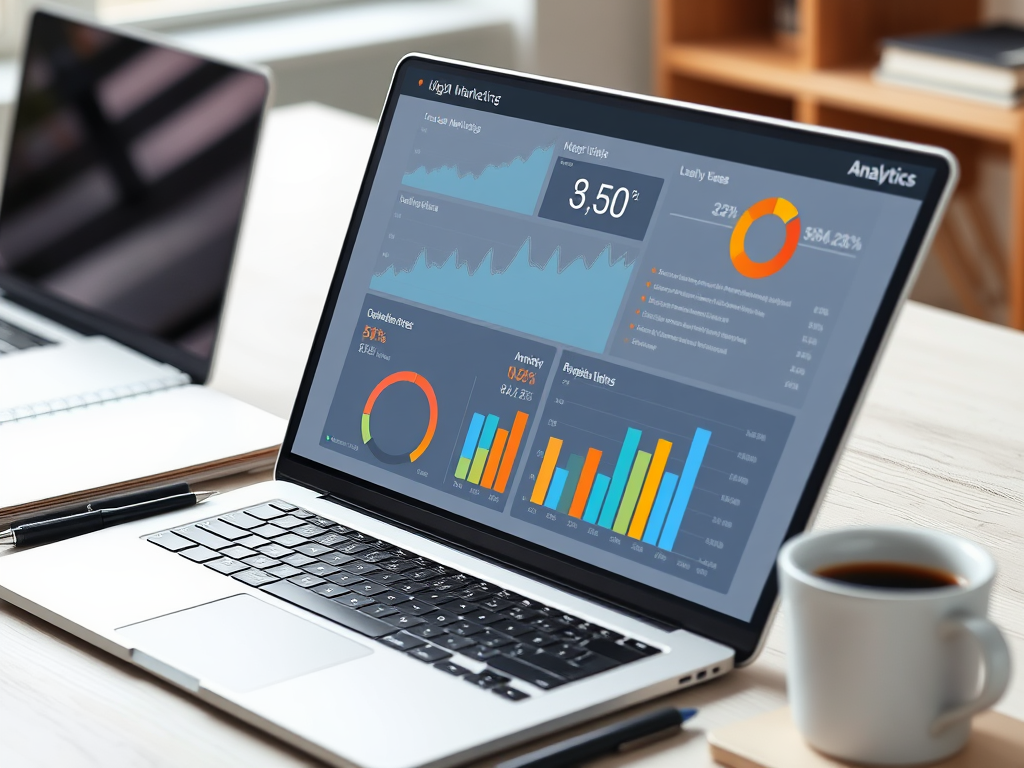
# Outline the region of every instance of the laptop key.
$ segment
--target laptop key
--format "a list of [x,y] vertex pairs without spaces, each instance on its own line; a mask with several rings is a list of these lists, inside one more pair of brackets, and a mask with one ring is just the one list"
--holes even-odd
[[435,606],[428,603],[422,603],[414,598],[405,602],[400,605],[400,610],[404,613],[415,616],[419,616],[436,610]]
[[279,499],[268,502],[269,505],[282,512],[287,513],[293,512],[300,509],[298,507],[288,502]]
[[485,628],[472,623],[462,620],[446,627],[448,633],[460,636],[470,636],[483,632]]
[[403,581],[402,583],[394,585],[393,588],[405,594],[414,595],[427,590],[427,586],[419,583],[407,581]]
[[249,530],[263,525],[262,521],[242,511],[236,511],[221,516],[219,519],[224,522],[245,530]]
[[341,566],[350,563],[353,559],[351,556],[345,555],[335,552],[329,552],[318,556],[318,560],[333,566]]
[[425,623],[423,619],[416,616],[409,615],[404,613],[396,613],[395,615],[384,618],[383,620],[395,627],[402,629],[410,628]]
[[317,557],[330,551],[330,549],[322,545],[309,542],[307,543],[297,545],[293,548],[297,551],[312,557]]
[[293,554],[292,550],[275,543],[271,543],[263,547],[258,548],[258,551],[268,557],[276,559],[282,559],[288,555]]
[[184,549],[196,546],[193,542],[169,531],[165,531],[147,537],[147,541],[156,544],[161,547],[172,552],[178,552]]
[[181,550],[177,553],[195,562],[203,563],[220,557],[219,553],[202,546],[193,546],[193,548]]
[[554,644],[558,642],[555,637],[539,631],[519,636],[517,639],[521,642],[537,647],[543,647]]
[[634,649],[610,641],[603,638],[598,638],[589,641],[586,646],[587,650],[621,663],[628,663],[645,657],[645,655]]
[[361,577],[343,572],[338,572],[327,577],[328,580],[338,585],[351,588],[352,585],[364,581]]
[[253,568],[252,568],[233,574],[232,577],[250,586],[256,587],[260,587],[273,582],[278,581],[277,577],[260,570]]
[[372,598],[360,595],[350,593],[336,599],[338,603],[353,609],[357,609],[365,606],[374,604],[375,602]]
[[439,637],[445,634],[444,629],[438,626],[425,623],[408,630],[413,634],[420,637],[429,639],[430,638]]
[[299,569],[287,564],[280,564],[282,565],[267,569],[267,572],[279,578],[289,578],[302,573]]
[[301,574],[301,573],[288,579],[289,582],[305,588],[312,588],[324,583],[324,579],[311,574]]
[[376,595],[375,598],[379,603],[390,605],[397,605],[412,600],[411,596],[405,595],[399,592],[389,591],[388,592]]
[[354,593],[369,596],[376,595],[388,591],[387,587],[368,581],[363,581],[361,582],[350,587],[350,588]]
[[320,535],[311,535],[306,532],[307,525],[293,531],[312,539],[317,543],[330,547],[334,547],[347,542],[347,537],[333,531],[324,533]]
[[263,587],[263,591],[310,611],[324,618],[367,636],[375,638],[394,632],[394,628],[382,621],[345,607],[339,600],[331,599],[286,581],[281,581]]
[[202,528],[192,525],[179,528],[173,529],[172,532],[182,537],[213,550],[220,550],[231,546],[231,541],[210,532]]
[[500,671],[504,672],[544,690],[551,690],[570,681],[532,666],[520,659],[501,656],[496,656],[487,660],[488,665]]
[[453,614],[442,611],[438,611],[422,615],[424,616],[422,617],[429,623],[434,625],[443,626],[454,624],[459,622],[459,617]]
[[273,525],[290,530],[291,529],[303,525],[303,521],[293,515],[289,514],[282,517],[274,519]]
[[270,504],[263,504],[261,505],[244,510],[246,514],[261,520],[265,521],[284,516],[286,511],[278,509]]
[[424,645],[409,652],[408,655],[418,659],[427,663],[435,663],[446,659],[451,658],[452,654],[437,647],[428,645]]
[[257,528],[252,529],[252,533],[268,539],[273,539],[277,537],[285,535],[287,531],[272,524],[265,524]]
[[509,678],[503,676],[489,670],[483,672],[478,674],[466,676],[462,679],[481,688],[492,688],[510,682]]
[[492,629],[498,632],[515,637],[529,633],[533,631],[531,627],[527,624],[511,620],[503,619],[489,624]]
[[470,670],[450,661],[443,661],[438,663],[434,664],[435,668],[454,676],[460,677],[464,675],[470,674]]
[[243,561],[250,567],[262,569],[270,568],[282,564],[279,560],[267,556],[263,554],[258,554]]
[[487,629],[482,632],[472,636],[472,639],[479,644],[489,648],[498,648],[513,643],[513,639],[489,629]]
[[275,543],[286,547],[295,548],[308,542],[308,540],[297,534],[290,532],[284,535],[274,538]]
[[660,650],[641,641],[630,638],[626,638],[622,641],[622,645],[645,656],[649,656],[659,654]]
[[329,565],[322,562],[314,562],[303,567],[303,570],[309,573],[317,576],[324,577],[337,573],[339,569],[335,566]]
[[[327,533],[327,529],[316,525],[313,523],[305,520],[302,525],[292,529],[293,532],[308,539],[314,539],[315,537],[323,535]],[[275,520],[275,524],[279,524],[279,522]]]
[[349,593],[348,589],[335,584],[324,582],[326,583],[313,588],[313,591],[325,597],[334,598]]
[[365,551],[369,549],[367,545],[355,541],[351,541],[337,547],[337,551],[341,552],[345,554],[354,555]]
[[410,634],[405,632],[398,632],[393,634],[380,638],[382,642],[400,650],[407,651],[426,645],[425,641]]
[[397,610],[389,606],[377,603],[365,606],[359,609],[362,612],[377,618],[382,618],[396,614]]
[[363,562],[372,563],[379,563],[393,557],[393,555],[389,552],[377,550],[373,550],[359,555],[359,557]]
[[377,566],[359,561],[354,561],[344,566],[343,565],[343,570],[349,573],[358,575],[362,575],[376,572],[380,570]]
[[301,567],[317,561],[315,559],[301,553],[295,552],[282,558],[282,562],[286,563],[294,567]]
[[453,635],[444,635],[446,636],[436,638],[432,641],[447,649],[458,652],[462,651],[468,647],[472,647],[476,644],[469,638],[461,637]]
[[476,660],[482,661],[486,661],[497,656],[501,653],[500,649],[490,648],[480,645],[474,645],[473,647],[462,651],[465,655]]
[[491,689],[491,692],[499,696],[504,699],[515,702],[529,698],[529,694],[506,685],[502,685]]
[[234,559],[226,557],[222,557],[208,561],[203,565],[225,575],[229,575],[244,570],[248,567],[243,563]]
[[238,545],[236,545],[221,551],[222,555],[233,559],[242,560],[257,555],[258,553],[251,549]]
[[474,603],[469,602],[458,598],[447,598],[435,604],[436,605],[446,611],[454,613],[464,618],[469,619],[468,615],[473,611],[477,610],[478,606]]
[[245,547],[251,549],[257,549],[270,543],[268,540],[258,536],[249,534],[250,535],[235,542],[236,545]]

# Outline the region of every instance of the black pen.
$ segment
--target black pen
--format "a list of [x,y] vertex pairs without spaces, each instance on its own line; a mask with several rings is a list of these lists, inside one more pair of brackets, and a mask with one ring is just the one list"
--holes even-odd
[[660,710],[575,737],[498,764],[495,768],[557,768],[579,764],[592,759],[629,748],[633,742],[644,741],[656,734],[668,735],[677,731],[682,724],[697,714],[697,710],[669,708]]
[[86,511],[45,519],[26,521],[0,532],[0,545],[27,546],[43,544],[73,537],[116,525],[199,504],[217,493],[216,491],[190,491],[169,496],[116,507],[102,508],[90,508]]

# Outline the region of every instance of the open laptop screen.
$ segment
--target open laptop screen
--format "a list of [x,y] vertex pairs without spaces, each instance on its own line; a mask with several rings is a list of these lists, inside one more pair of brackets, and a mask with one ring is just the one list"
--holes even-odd
[[25,53],[21,89],[12,130],[0,218],[0,284],[12,293],[40,302],[53,313],[71,305],[71,318],[86,330],[108,333],[203,378],[209,365],[250,174],[268,83],[266,77],[111,31],[40,12],[34,16]]
[[950,168],[944,158],[758,123],[413,60],[400,68],[365,195],[345,252],[341,283],[314,351],[290,449],[295,455],[517,539],[742,621],[750,621],[799,505],[817,498],[823,476],[811,481],[845,397],[861,387],[855,375],[879,316],[892,311]]

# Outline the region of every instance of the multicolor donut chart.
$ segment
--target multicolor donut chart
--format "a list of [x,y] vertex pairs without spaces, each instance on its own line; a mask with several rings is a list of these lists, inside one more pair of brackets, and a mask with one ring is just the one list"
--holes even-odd
[[[396,464],[415,462],[428,447],[435,433],[438,414],[436,395],[429,381],[412,371],[400,371],[387,376],[374,388],[365,404],[361,419],[361,434],[364,443],[373,455],[383,463]],[[418,446],[409,454],[393,454],[383,451],[372,438],[370,430],[370,416],[376,400],[385,389],[399,382],[409,382],[419,387],[426,396],[429,407],[429,421],[424,435]]]
[[[734,266],[739,273],[749,278],[760,279],[774,275],[783,268],[792,256],[798,244],[800,235],[800,225],[799,212],[793,204],[784,198],[771,197],[763,199],[749,207],[740,217],[733,229],[730,241],[730,255]],[[780,250],[769,260],[762,262],[757,262],[750,259],[745,250],[745,239],[749,229],[754,222],[767,215],[775,215],[785,224],[786,238]]]

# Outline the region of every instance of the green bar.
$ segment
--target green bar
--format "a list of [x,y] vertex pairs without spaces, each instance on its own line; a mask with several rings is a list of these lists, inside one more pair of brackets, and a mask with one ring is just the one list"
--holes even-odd
[[624,495],[613,524],[613,531],[622,534],[626,533],[643,484],[644,479],[653,454],[643,451],[638,451],[633,467],[628,479]]
[[478,485],[483,472],[489,450],[478,446],[469,472],[468,481]]
[[567,479],[556,511],[567,514],[571,505],[579,479],[581,475],[584,464],[584,457],[579,455],[571,454],[567,463]]
[[470,467],[470,459],[460,457],[455,473],[455,477],[461,480],[465,480]]

